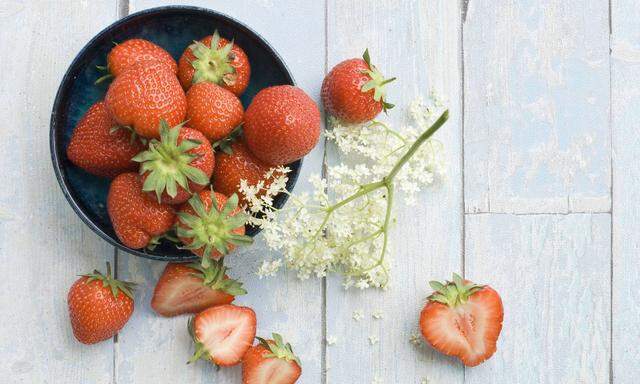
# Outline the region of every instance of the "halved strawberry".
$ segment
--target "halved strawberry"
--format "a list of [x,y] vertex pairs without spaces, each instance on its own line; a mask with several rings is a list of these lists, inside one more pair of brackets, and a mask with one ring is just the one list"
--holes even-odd
[[301,364],[298,358],[295,356],[289,343],[285,343],[279,334],[273,333],[273,340],[267,340],[257,337],[259,343],[248,350],[244,356],[242,368],[243,384],[294,384],[301,375]]
[[256,314],[251,308],[227,304],[209,308],[193,317],[189,322],[189,331],[196,345],[196,351],[187,363],[192,363],[202,358],[220,366],[231,366],[240,363],[247,350],[251,347],[256,331]]
[[223,259],[210,264],[208,268],[204,268],[198,263],[188,264],[168,263],[155,288],[151,304],[152,309],[162,316],[170,317],[185,313],[197,313],[209,307],[231,303],[236,296],[246,294],[241,282],[231,279],[225,274],[227,268],[223,266]]
[[454,274],[453,281],[448,281],[443,284],[436,281],[430,282],[431,287],[436,291],[428,298],[428,302],[421,312],[420,325],[422,335],[433,348],[447,355],[458,357],[467,366],[476,366],[492,356],[496,350],[496,343],[502,328],[503,316],[503,306],[499,294],[489,286],[477,285]]

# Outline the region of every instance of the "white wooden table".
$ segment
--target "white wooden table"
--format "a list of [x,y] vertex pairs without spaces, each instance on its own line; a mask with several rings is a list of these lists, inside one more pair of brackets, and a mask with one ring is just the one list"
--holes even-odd
[[[261,0],[205,1],[184,2],[212,8],[236,17],[261,33],[283,56],[302,88],[317,98],[325,71],[344,58],[359,56],[367,46],[385,74],[399,76],[388,97],[404,107],[414,97],[434,89],[447,96],[453,117],[437,137],[446,144],[449,163],[448,182],[422,195],[419,209],[398,206],[393,284],[389,291],[343,291],[337,278],[299,282],[292,273],[261,281],[253,274],[262,259],[270,256],[260,242],[229,261],[251,294],[236,300],[257,310],[259,334],[279,331],[292,341],[304,364],[300,383],[506,383],[637,383],[640,379],[640,205],[640,6],[636,0],[330,0],[296,1]],[[216,371],[206,362],[185,366],[191,349],[186,330],[186,318],[162,319],[150,312],[149,299],[163,265],[117,252],[92,233],[73,213],[56,184],[49,158],[48,131],[50,110],[59,81],[74,55],[95,33],[127,13],[176,1],[148,0],[3,0],[0,4],[0,274],[1,278],[0,375],[2,383],[240,383],[240,368]],[[505,323],[496,355],[482,366],[466,369],[458,362],[410,342],[430,280],[448,278],[455,270],[498,289],[505,303]],[[115,340],[88,347],[74,341],[67,318],[66,291],[78,274],[104,265],[106,259],[116,264],[119,276],[139,282],[136,310],[130,322]],[[324,148],[318,148],[305,162],[303,174],[320,172]],[[390,118],[398,122],[404,118],[401,107]],[[365,315],[358,323],[351,318],[358,309]],[[336,337],[337,343],[327,346],[326,336]],[[368,337],[373,335],[381,341],[371,346]],[[379,310],[384,318],[371,318]],[[296,190],[308,188],[301,181]]]

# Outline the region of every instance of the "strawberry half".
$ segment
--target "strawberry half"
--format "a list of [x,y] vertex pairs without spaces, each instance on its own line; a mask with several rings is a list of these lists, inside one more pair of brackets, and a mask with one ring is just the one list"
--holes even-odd
[[231,303],[237,295],[243,295],[247,293],[240,282],[229,278],[225,273],[228,269],[223,266],[223,259],[212,263],[207,269],[196,263],[190,264],[168,263],[155,288],[151,304],[152,309],[160,315],[170,317],[185,313],[197,313],[209,307]]
[[243,384],[294,384],[301,375],[301,364],[299,360],[293,352],[290,344],[283,341],[282,337],[277,333],[272,334],[273,340],[267,340],[257,337],[259,343],[248,350],[243,359],[242,372],[243,380]]
[[256,314],[251,308],[228,304],[209,308],[193,317],[189,322],[189,331],[196,345],[196,350],[188,363],[192,363],[202,358],[210,361],[219,366],[231,366],[240,363],[247,350],[251,347],[256,331]]
[[435,291],[429,298],[421,313],[420,320],[420,326],[422,334],[428,343],[434,348],[444,354],[457,357],[467,366],[477,366],[492,356],[496,350],[496,343],[502,328],[503,316],[503,307],[501,299],[498,293],[488,286],[477,285],[454,274],[453,280],[442,283],[435,281],[429,283]]

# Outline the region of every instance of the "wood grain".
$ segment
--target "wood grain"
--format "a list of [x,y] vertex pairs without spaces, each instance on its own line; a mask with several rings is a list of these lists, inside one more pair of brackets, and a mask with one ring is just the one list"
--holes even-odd
[[55,178],[50,158],[48,137],[50,113],[59,83],[70,62],[82,46],[103,27],[115,18],[115,0],[92,3],[67,0],[54,3],[19,1],[3,1],[0,5],[0,133],[0,167],[4,184],[0,189],[0,274],[2,278],[0,327],[0,376],[5,383],[50,383],[64,381],[70,383],[112,383],[113,365],[113,344],[111,340],[92,346],[85,346],[74,340],[68,318],[66,295],[77,274],[90,272],[94,268],[105,270],[104,262],[112,259],[113,248],[93,234],[75,214],[65,200]]
[[[119,254],[119,269],[122,275],[141,283],[137,298],[139,306],[131,322],[119,337],[116,356],[117,383],[187,382],[194,383],[238,383],[241,379],[240,366],[216,372],[212,365],[203,361],[189,366],[184,365],[193,350],[186,329],[187,316],[170,319],[161,318],[151,311],[149,303],[156,282],[165,264],[144,260],[129,255]],[[232,269],[231,274],[244,282],[249,294],[237,299],[235,303],[252,307],[258,315],[258,334],[267,337],[273,332],[281,333],[293,345],[303,364],[303,374],[298,383],[320,383],[322,359],[322,285],[320,280],[300,281],[291,274],[284,273],[273,278],[260,280],[255,274],[261,262],[279,256],[269,251],[259,236],[256,244],[227,258],[227,263]],[[324,3],[320,1],[302,5],[292,2],[277,6],[272,0],[260,1],[241,1],[212,3],[208,1],[189,1],[184,4],[204,6],[237,18],[261,34],[283,57],[299,85],[316,100],[324,73]],[[311,172],[320,173],[324,148],[320,145],[306,159],[295,191],[301,191],[308,187],[305,182]],[[130,12],[161,5],[175,4],[175,1],[134,0],[130,2]],[[304,28],[298,28],[300,20],[304,20]],[[296,37],[292,38],[291,30],[296,30]],[[272,20],[281,20],[277,25]]]
[[465,200],[467,212],[546,213],[591,212],[610,212],[610,164],[608,34],[608,0],[474,0],[469,2],[464,30],[465,106]]
[[640,272],[639,254],[640,244],[640,213],[638,183],[640,179],[640,166],[637,161],[640,154],[640,140],[638,136],[638,127],[640,127],[640,26],[638,22],[640,15],[640,8],[636,1],[618,0],[612,2],[612,96],[613,190],[613,228],[612,323],[613,383],[631,383],[637,381],[640,376],[640,344],[636,341],[640,340],[640,289],[638,283]]
[[465,383],[607,383],[609,378],[610,343],[610,214],[586,214],[521,216],[498,214],[467,215],[466,225],[466,277],[474,282],[490,285],[501,294],[505,310],[504,324],[496,355],[480,366],[465,370]]
[[[347,58],[359,57],[367,46],[375,63],[386,76],[398,76],[398,81],[389,85],[388,99],[398,106],[390,112],[388,120],[397,125],[404,123],[407,105],[418,96],[426,97],[432,89],[449,99],[452,118],[436,136],[445,144],[449,165],[447,182],[421,194],[417,206],[408,207],[400,202],[396,206],[397,225],[393,231],[392,285],[387,291],[371,290],[364,292],[353,288],[345,292],[339,279],[333,278],[327,280],[327,335],[337,339],[336,344],[327,347],[327,383],[374,383],[419,383],[426,378],[431,383],[462,383],[463,373],[461,364],[435,353],[424,345],[416,346],[410,342],[411,334],[417,332],[418,314],[429,291],[428,280],[441,278],[461,269],[462,220],[461,135],[459,44],[460,10],[456,1],[351,1],[333,0],[328,2],[328,68]],[[363,320],[355,321],[352,317],[357,310],[363,311]],[[383,319],[373,319],[372,314],[379,310]],[[371,346],[370,336],[376,337],[379,341]],[[333,162],[340,161],[333,155],[328,159]]]

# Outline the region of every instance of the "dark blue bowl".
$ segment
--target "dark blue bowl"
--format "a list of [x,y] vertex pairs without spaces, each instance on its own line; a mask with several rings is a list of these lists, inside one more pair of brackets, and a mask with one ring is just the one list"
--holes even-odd
[[[252,68],[250,84],[241,99],[245,109],[259,90],[274,85],[295,84],[292,76],[280,56],[262,37],[235,19],[204,8],[180,6],[171,6],[151,9],[136,13],[119,20],[102,31],[81,50],[67,71],[60,86],[54,103],[50,126],[50,143],[53,166],[59,183],[66,198],[80,218],[98,235],[113,245],[130,253],[147,258],[169,261],[190,261],[196,258],[190,251],[178,249],[173,243],[165,242],[152,251],[131,249],[122,244],[116,236],[106,210],[106,201],[110,180],[90,175],[72,164],[66,156],[66,149],[74,127],[90,106],[104,97],[108,84],[97,86],[93,84],[100,75],[95,66],[105,64],[107,55],[114,43],[133,38],[142,38],[152,41],[165,49],[177,60],[188,45],[194,41],[211,34],[216,28],[222,36],[235,39],[236,43],[243,48],[249,58]],[[287,189],[292,190],[302,165],[300,160],[289,165],[291,171]],[[274,205],[281,208],[288,196],[282,194],[276,198]],[[253,237],[260,230],[256,228],[247,228],[247,233]]]

